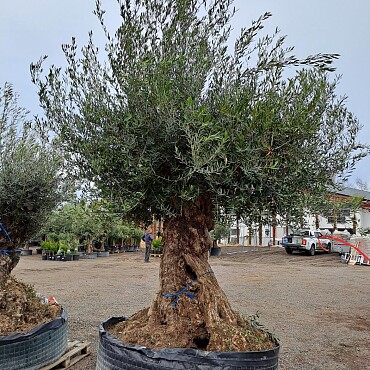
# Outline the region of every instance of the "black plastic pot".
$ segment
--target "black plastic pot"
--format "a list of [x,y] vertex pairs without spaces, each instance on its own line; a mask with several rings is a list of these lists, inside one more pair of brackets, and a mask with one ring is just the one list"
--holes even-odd
[[31,241],[28,243],[29,247],[40,247],[41,245],[42,244],[38,241]]
[[63,261],[64,257],[65,257],[64,254],[57,254],[54,256],[54,260],[57,261]]
[[51,363],[60,357],[66,351],[68,342],[67,337],[67,312],[62,308],[62,315],[53,320],[37,327],[25,334],[19,333],[6,336],[0,336],[0,370],[31,370],[38,369]]
[[113,317],[99,326],[99,346],[98,350],[96,370],[143,369],[158,370],[163,369],[184,370],[188,369],[197,370],[272,370],[278,369],[279,344],[275,338],[276,347],[270,350],[257,352],[208,352],[186,348],[171,348],[156,350],[147,347],[127,345],[106,331],[105,328],[127,319],[124,317]]
[[67,254],[60,259],[63,261],[72,261],[73,259],[73,255],[71,254]]
[[222,251],[221,247],[212,247],[210,250],[210,256],[220,256],[222,252]]

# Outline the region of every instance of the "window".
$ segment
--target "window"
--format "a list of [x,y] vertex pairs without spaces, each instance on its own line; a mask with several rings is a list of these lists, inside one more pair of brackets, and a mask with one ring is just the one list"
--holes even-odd
[[[350,216],[350,209],[343,209],[339,211],[336,221],[338,223],[345,223],[349,220]],[[335,222],[335,217],[332,215],[328,215],[327,217],[328,223],[334,224]]]

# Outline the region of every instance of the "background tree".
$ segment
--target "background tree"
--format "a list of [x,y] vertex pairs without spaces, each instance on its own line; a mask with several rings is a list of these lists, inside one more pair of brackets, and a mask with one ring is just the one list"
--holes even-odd
[[[359,124],[335,93],[337,80],[331,82],[327,74],[336,55],[318,54],[299,61],[284,44],[284,38],[276,34],[256,39],[270,13],[265,14],[250,27],[242,29],[232,49],[230,45],[231,20],[234,13],[231,0],[220,1],[170,0],[130,0],[120,3],[121,25],[113,36],[109,34],[104,24],[104,13],[98,0],[96,12],[107,35],[107,61],[101,58],[90,34],[90,40],[78,57],[76,40],[63,47],[68,64],[65,71],[52,66],[47,75],[42,78],[42,60],[31,66],[32,78],[39,88],[40,101],[47,117],[39,124],[54,131],[83,177],[94,183],[104,197],[115,200],[122,210],[139,220],[150,220],[153,214],[164,218],[163,242],[165,251],[161,261],[159,293],[150,307],[139,312],[126,323],[124,341],[159,347],[172,346],[222,350],[250,348],[250,342],[237,328],[245,324],[240,316],[232,310],[208,263],[208,252],[212,243],[209,232],[213,227],[213,212],[215,207],[252,219],[258,217],[262,210],[284,215],[301,211],[302,202],[296,202],[304,193],[307,197],[315,197],[327,191],[327,187],[346,174],[364,153],[356,140]],[[292,70],[289,78],[285,78],[286,67],[305,66],[311,69]],[[231,332],[238,338],[231,346],[224,340]],[[176,299],[168,295],[187,291]]]
[[[0,222],[5,228],[0,229],[0,314],[4,322],[2,326],[2,335],[18,332],[27,332],[32,325],[37,326],[61,313],[57,309],[47,305],[42,305],[31,287],[14,279],[10,273],[19,261],[19,253],[16,253],[15,245],[27,243],[31,237],[35,236],[48,215],[68,194],[69,186],[63,175],[63,159],[57,149],[42,141],[38,135],[30,129],[31,121],[27,118],[28,112],[18,106],[17,95],[10,84],[6,84],[0,87]],[[9,238],[4,231],[8,231]]]
[[224,238],[228,236],[229,229],[228,228],[226,225],[219,223],[215,223],[215,224],[210,234],[213,242],[213,247],[217,247],[217,242]]
[[[63,166],[63,159],[57,149],[42,141],[30,127],[32,122],[27,118],[28,112],[18,106],[17,102],[18,98],[11,85],[7,83],[0,89],[0,221],[8,231],[9,239],[4,232],[0,234],[0,238],[6,245],[7,249],[13,249],[15,245],[28,242],[30,238],[36,235],[49,213],[67,196],[69,187],[62,170]],[[9,265],[9,260],[3,255],[5,269],[11,270],[15,265]]]

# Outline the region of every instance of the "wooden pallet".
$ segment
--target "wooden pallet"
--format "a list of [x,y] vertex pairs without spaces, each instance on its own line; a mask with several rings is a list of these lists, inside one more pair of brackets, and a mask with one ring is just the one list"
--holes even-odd
[[40,370],[48,370],[67,369],[82,359],[90,354],[90,342],[68,341],[67,349],[65,353],[58,359],[51,364],[48,365],[41,368]]

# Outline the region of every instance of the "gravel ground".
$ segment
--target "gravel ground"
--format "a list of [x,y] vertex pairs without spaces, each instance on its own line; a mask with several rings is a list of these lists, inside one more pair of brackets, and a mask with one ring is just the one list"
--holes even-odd
[[[280,370],[359,370],[370,369],[370,266],[351,266],[340,263],[338,254],[318,254],[312,257],[302,254],[287,255],[282,248],[248,248],[224,247],[221,257],[211,257],[210,263],[221,285],[234,308],[247,315],[258,314],[260,322],[279,338],[281,343]],[[67,309],[69,316],[69,340],[91,341],[91,355],[72,366],[71,370],[95,370],[99,324],[112,316],[128,316],[149,305],[158,288],[159,258],[151,258],[149,265],[143,262],[144,253],[139,251],[116,254],[95,259],[66,262],[42,261],[40,255],[24,256],[12,274],[18,278],[34,286],[35,290],[46,296],[53,296]]]

